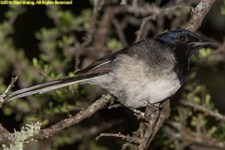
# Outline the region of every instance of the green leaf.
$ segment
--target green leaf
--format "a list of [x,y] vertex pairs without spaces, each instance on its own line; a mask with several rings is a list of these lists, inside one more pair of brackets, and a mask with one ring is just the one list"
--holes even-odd
[[33,60],[32,61],[34,66],[37,67],[38,66],[38,62],[37,58],[33,58]]
[[217,131],[217,127],[215,126],[213,126],[209,131],[209,132],[211,135],[215,133]]
[[48,119],[46,119],[42,121],[42,125],[44,126],[48,124],[49,123]]
[[206,105],[209,105],[211,97],[211,95],[207,94],[205,100]]
[[122,48],[122,43],[118,40],[114,38],[113,38],[109,40],[108,40],[106,44],[108,46],[106,47],[113,48],[118,48],[118,49]]

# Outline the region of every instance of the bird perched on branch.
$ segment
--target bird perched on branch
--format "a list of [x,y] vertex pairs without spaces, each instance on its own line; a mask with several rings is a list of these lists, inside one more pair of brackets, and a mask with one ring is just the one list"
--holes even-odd
[[97,85],[109,91],[112,95],[116,97],[119,102],[128,107],[136,108],[146,106],[146,101],[153,104],[167,99],[174,95],[178,89],[182,86],[188,74],[191,58],[194,53],[201,47],[210,45],[213,42],[203,41],[197,35],[189,31],[182,29],[176,29],[161,34],[155,37],[142,40],[127,47],[108,56],[106,56],[94,62],[87,67],[77,72],[74,77],[51,81],[38,85],[16,91],[10,94],[10,100],[38,93],[43,93],[74,84],[81,83],[88,83]]

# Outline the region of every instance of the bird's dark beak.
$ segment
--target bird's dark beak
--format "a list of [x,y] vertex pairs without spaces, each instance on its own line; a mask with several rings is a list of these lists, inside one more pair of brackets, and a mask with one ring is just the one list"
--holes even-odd
[[200,47],[212,45],[215,43],[211,41],[209,41],[202,40],[198,42],[194,42],[190,43],[192,47]]

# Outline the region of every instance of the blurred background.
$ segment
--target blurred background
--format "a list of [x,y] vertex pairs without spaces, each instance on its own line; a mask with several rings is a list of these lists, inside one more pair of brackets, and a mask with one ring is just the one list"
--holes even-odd
[[[4,92],[12,77],[20,75],[13,90],[19,89],[47,81],[73,76],[74,72],[88,65],[95,60],[125,47],[137,41],[147,37],[152,37],[165,31],[184,27],[190,17],[190,11],[201,1],[197,0],[164,0],[113,0],[91,1],[75,0],[72,5],[0,5],[0,93]],[[224,123],[225,105],[225,25],[225,0],[217,0],[203,21],[202,25],[196,32],[202,39],[214,41],[216,45],[210,48],[202,48],[194,57],[191,64],[191,72],[185,84],[171,100],[172,115],[157,135],[148,149],[210,149],[225,149],[225,127]],[[11,132],[18,130],[29,121],[42,121],[42,128],[46,128],[86,108],[103,94],[108,92],[94,85],[82,84],[67,87],[57,91],[39,95],[30,96],[5,103],[0,110],[0,123]],[[106,108],[99,111],[93,116],[76,125],[72,126],[49,138],[25,145],[24,149],[49,149],[110,150],[121,149],[122,139],[110,137],[103,137],[96,141],[95,137],[104,132],[130,134],[138,128],[139,121],[128,108],[121,107],[110,110]],[[196,137],[203,138],[205,142],[194,141]],[[184,133],[191,135],[193,141],[183,135]],[[203,106],[207,111],[199,110],[197,106]],[[210,145],[208,144],[213,138],[216,142]],[[144,23],[144,18],[152,16]],[[187,105],[184,101],[190,101],[191,105]],[[210,115],[211,111],[215,115]]]

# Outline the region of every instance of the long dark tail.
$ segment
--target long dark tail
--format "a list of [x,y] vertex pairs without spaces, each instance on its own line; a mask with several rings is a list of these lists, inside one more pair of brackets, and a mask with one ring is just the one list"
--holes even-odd
[[8,100],[12,100],[14,99],[23,97],[39,93],[39,94],[54,90],[67,86],[74,84],[81,83],[83,82],[84,83],[88,81],[89,80],[88,78],[72,77],[71,78],[67,78],[58,80],[51,81],[41,84],[27,88],[22,89],[11,93],[9,96],[10,97],[12,97]]

